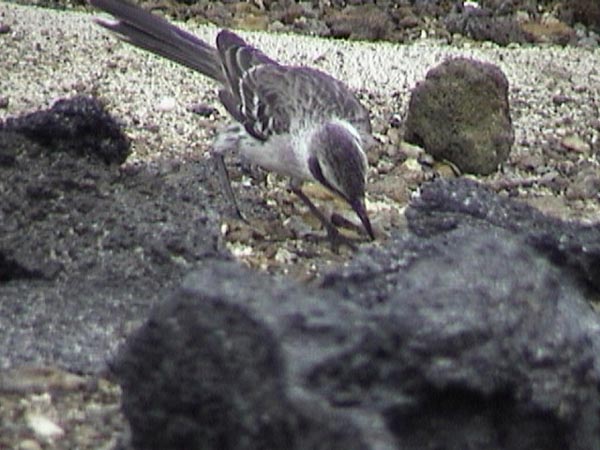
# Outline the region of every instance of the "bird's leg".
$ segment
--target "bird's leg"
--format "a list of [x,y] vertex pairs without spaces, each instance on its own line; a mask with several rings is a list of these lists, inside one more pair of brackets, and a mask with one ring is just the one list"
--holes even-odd
[[356,245],[352,241],[352,240],[342,235],[336,227],[314,204],[301,189],[301,188],[296,182],[292,181],[290,184],[290,188],[303,202],[310,210],[313,215],[318,218],[322,225],[327,230],[327,236],[334,250],[337,251],[340,245],[344,244],[354,250],[356,249]]
[[220,152],[213,152],[212,156],[217,172],[221,188],[228,200],[234,208],[236,216],[242,221],[247,222],[238,206],[231,184],[230,178],[224,160],[224,155]]

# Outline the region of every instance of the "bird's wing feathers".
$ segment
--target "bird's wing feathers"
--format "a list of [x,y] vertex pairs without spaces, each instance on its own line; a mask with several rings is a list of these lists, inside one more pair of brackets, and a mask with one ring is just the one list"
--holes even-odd
[[369,113],[343,83],[319,71],[303,67],[298,67],[264,64],[252,68],[246,72],[240,80],[238,86],[239,110],[246,128],[252,135],[264,139],[271,135],[288,132],[291,126],[300,126],[304,124],[292,123],[292,118],[302,117],[309,121],[321,121],[336,118],[346,120],[354,125],[361,133],[366,134],[371,132]]
[[346,120],[355,125],[360,132],[367,134],[371,131],[368,112],[343,83],[320,71],[304,67],[283,66],[271,59],[259,50],[247,44],[238,35],[224,29],[217,38],[217,46],[228,81],[228,85],[220,94],[221,101],[230,114],[237,120],[244,125],[249,134],[260,140],[266,140],[270,135],[288,132],[292,125],[292,117],[304,117],[317,120],[334,117]]
[[249,45],[241,38],[233,32],[226,30],[222,30],[217,37],[217,46],[221,59],[222,66],[227,78],[227,82],[220,94],[220,100],[231,115],[242,124],[250,134],[258,139],[265,140],[270,133],[264,133],[272,121],[267,113],[269,103],[255,94],[254,80],[249,79],[249,74],[261,67],[268,67],[279,68],[279,64],[254,47]]
[[221,57],[222,63],[231,84],[241,78],[246,71],[255,66],[263,64],[272,64],[277,65],[277,63],[255,47],[249,45],[240,37],[236,34],[228,30],[221,30],[217,37],[217,48]]

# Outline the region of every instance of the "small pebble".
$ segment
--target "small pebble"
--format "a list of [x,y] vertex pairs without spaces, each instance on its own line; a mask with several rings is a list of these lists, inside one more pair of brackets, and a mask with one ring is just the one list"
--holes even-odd
[[168,112],[173,111],[176,107],[177,103],[174,97],[163,97],[156,106],[156,110],[159,111],[164,112]]
[[409,142],[402,141],[400,145],[400,150],[407,158],[412,159],[418,159],[424,152],[423,148],[413,144],[407,143]]
[[218,112],[218,111],[215,107],[205,104],[201,103],[197,103],[190,106],[189,111],[202,117],[209,117]]
[[278,248],[274,258],[278,263],[283,264],[289,264],[293,262],[293,261],[297,259],[297,256],[292,253],[288,250],[284,248]]
[[573,151],[580,153],[589,153],[591,149],[591,145],[578,136],[574,135],[570,135],[562,139],[561,144],[565,149]]
[[46,440],[54,440],[63,437],[65,433],[63,429],[48,417],[41,414],[33,413],[26,414],[26,421],[29,427],[38,438]]
[[558,106],[562,105],[566,103],[572,102],[573,100],[572,98],[564,94],[558,94],[552,97],[552,103]]
[[22,393],[37,392],[44,392],[53,389],[67,390],[71,391],[79,389],[85,386],[87,381],[84,377],[53,367],[23,366],[15,369],[4,371],[0,373],[0,392]]
[[18,450],[42,450],[42,446],[36,441],[32,439],[25,439],[19,443]]

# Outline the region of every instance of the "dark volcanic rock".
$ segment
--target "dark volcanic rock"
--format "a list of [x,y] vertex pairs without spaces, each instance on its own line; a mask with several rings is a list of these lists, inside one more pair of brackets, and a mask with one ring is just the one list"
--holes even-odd
[[446,61],[428,72],[426,79],[415,87],[411,95],[406,123],[406,140],[421,146],[434,157],[440,160],[447,160],[457,165],[462,171],[477,174],[489,174],[496,170],[499,165],[507,159],[514,140],[514,132],[510,116],[508,98],[508,82],[502,71],[496,66],[466,58],[454,58]]
[[[133,448],[159,450],[208,448],[221,449],[364,449],[365,445],[358,431],[350,424],[328,411],[321,411],[314,405],[305,411],[302,405],[292,401],[286,381],[286,366],[282,359],[279,338],[262,322],[278,316],[290,323],[295,317],[286,317],[285,310],[298,303],[308,304],[302,291],[282,281],[274,283],[234,264],[215,261],[206,263],[205,270],[187,280],[189,288],[181,290],[172,300],[156,308],[149,320],[128,342],[127,349],[113,365],[123,387],[123,410],[131,426]],[[262,301],[266,303],[277,298],[282,302],[281,312],[268,317],[254,318],[245,308],[244,302]],[[320,299],[314,296],[312,303],[317,306]],[[241,304],[231,301],[235,296]]]
[[66,152],[81,156],[85,155],[95,157],[107,163],[121,164],[125,161],[129,153],[129,141],[121,131],[118,125],[104,109],[97,99],[83,96],[59,100],[48,110],[38,111],[15,118],[10,118],[4,123],[0,123],[0,130],[16,132],[45,147],[46,151]]
[[[28,364],[53,364],[85,372],[103,369],[107,357],[125,335],[131,321],[139,320],[160,295],[161,290],[179,283],[182,276],[199,259],[221,253],[214,197],[207,192],[206,186],[212,171],[203,164],[168,165],[122,169],[104,162],[121,160],[129,150],[122,148],[126,140],[108,116],[86,100],[76,99],[71,103],[63,101],[57,111],[35,113],[7,121],[7,126],[0,129],[0,333],[0,367]],[[58,130],[55,137],[50,130]]]
[[595,0],[568,0],[561,6],[572,14],[572,18],[574,23],[578,22],[586,24],[598,32],[600,32],[600,3]]
[[449,33],[457,33],[468,37],[477,41],[491,41],[501,45],[507,45],[511,43],[524,43],[529,41],[529,37],[523,30],[513,15],[501,14],[509,11],[500,11],[506,4],[510,5],[510,2],[503,2],[498,7],[500,14],[496,13],[490,9],[483,9],[468,6],[464,7],[456,7],[454,11],[447,15],[444,21],[446,28]]
[[423,237],[429,237],[447,232],[467,223],[475,227],[497,227],[522,236],[527,243],[563,270],[571,272],[576,279],[591,286],[595,291],[600,291],[600,226],[566,222],[544,215],[527,204],[500,197],[476,182],[464,179],[440,180],[423,185],[421,195],[411,204],[406,213],[410,228],[415,233]]
[[[373,246],[359,254],[345,267],[327,274],[319,289],[300,286],[282,279],[258,275],[233,263],[206,261],[130,340],[113,366],[124,389],[124,411],[131,424],[136,448],[152,448],[151,443],[159,441],[162,449],[189,448],[202,441],[202,448],[261,448],[462,449],[588,449],[600,447],[598,354],[600,350],[599,322],[580,280],[581,265],[559,266],[548,252],[527,235],[490,223],[496,214],[501,223],[519,222],[521,206],[507,204],[473,184],[456,185],[456,204],[471,205],[460,196],[489,206],[488,222],[457,212],[452,221],[432,221],[429,234],[396,236],[380,248]],[[413,221],[419,213],[436,215],[422,206],[413,208]],[[438,191],[453,192],[447,184],[439,183]]]
[[348,6],[338,13],[334,13],[328,18],[327,23],[330,29],[331,36],[338,38],[346,38],[364,40],[377,40],[389,38],[390,31],[393,29],[394,25],[391,18],[387,12],[373,5],[361,5],[359,6]]
[[426,240],[407,239],[360,256],[343,272],[329,276],[325,285],[359,301],[377,321],[370,336],[359,347],[327,362],[316,377],[320,391],[330,399],[342,398],[351,404],[380,405],[388,427],[397,439],[399,449],[439,448],[534,449],[599,448],[598,409],[600,398],[597,391],[598,320],[571,276],[561,272],[515,234],[502,230],[463,226]]

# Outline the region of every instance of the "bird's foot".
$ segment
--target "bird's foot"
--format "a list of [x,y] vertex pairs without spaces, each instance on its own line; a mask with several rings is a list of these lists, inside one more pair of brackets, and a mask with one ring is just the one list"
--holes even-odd
[[327,231],[327,238],[331,246],[331,250],[335,253],[339,253],[341,247],[344,246],[348,247],[350,250],[355,251],[358,249],[356,240],[341,233],[335,226],[331,225],[331,226],[326,227]]

